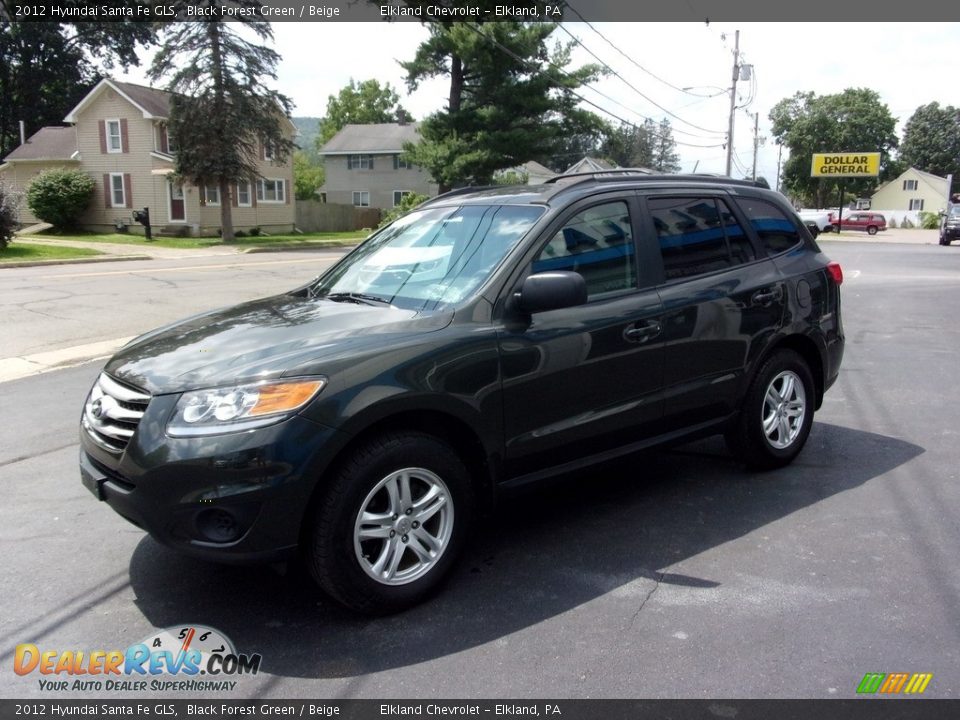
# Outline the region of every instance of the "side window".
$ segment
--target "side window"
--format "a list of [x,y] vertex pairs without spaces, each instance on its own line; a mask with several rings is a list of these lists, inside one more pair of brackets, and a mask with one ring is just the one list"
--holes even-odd
[[767,252],[771,255],[777,254],[796,246],[801,240],[801,235],[795,223],[774,204],[765,200],[750,198],[738,198],[738,203],[745,214]]
[[718,271],[754,260],[754,251],[744,231],[724,201],[713,198],[674,198],[657,197],[648,199],[648,205],[657,234],[664,266],[667,281]]
[[608,293],[635,288],[637,283],[636,262],[629,209],[625,202],[619,201],[595,206],[584,210],[570,218],[542,249],[533,262],[532,269],[534,273],[555,270],[575,271],[582,275],[586,283],[589,298]]

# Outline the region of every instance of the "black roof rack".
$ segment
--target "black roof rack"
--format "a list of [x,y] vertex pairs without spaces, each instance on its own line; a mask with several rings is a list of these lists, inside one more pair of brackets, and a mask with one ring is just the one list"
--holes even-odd
[[545,184],[553,184],[559,181],[572,178],[583,178],[604,179],[608,176],[621,177],[621,176],[646,175],[654,175],[653,171],[646,168],[614,168],[616,169],[589,171],[585,172],[557,175],[545,181]]
[[486,185],[482,186],[466,186],[450,190],[444,193],[431,198],[423,204],[429,202],[465,194],[482,191],[494,188],[500,186],[492,185]]

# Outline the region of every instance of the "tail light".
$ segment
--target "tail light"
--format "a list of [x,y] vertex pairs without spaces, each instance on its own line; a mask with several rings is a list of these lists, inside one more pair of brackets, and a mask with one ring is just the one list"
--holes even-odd
[[843,273],[840,264],[835,262],[829,262],[826,269],[838,287],[843,281]]

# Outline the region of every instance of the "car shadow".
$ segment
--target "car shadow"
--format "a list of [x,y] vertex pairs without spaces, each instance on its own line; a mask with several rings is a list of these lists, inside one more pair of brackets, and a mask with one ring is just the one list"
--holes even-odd
[[427,661],[497,640],[644,578],[695,588],[717,587],[716,580],[670,573],[669,566],[742,536],[801,509],[880,477],[924,452],[923,448],[898,439],[817,422],[802,454],[791,467],[768,473],[748,473],[726,453],[720,439],[710,439],[671,450],[645,453],[553,481],[506,498],[491,516],[481,520],[473,541],[442,591],[429,602],[399,615],[373,619],[352,614],[321,595],[300,570],[219,565],[183,557],[145,537],[134,551],[129,570],[138,608],[156,628],[191,622],[215,627],[231,638],[240,652],[261,652],[264,671],[280,676],[319,678],[349,677]]

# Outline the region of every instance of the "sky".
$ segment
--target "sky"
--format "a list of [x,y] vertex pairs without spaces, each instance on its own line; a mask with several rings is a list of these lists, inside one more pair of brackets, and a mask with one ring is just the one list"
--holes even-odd
[[[741,64],[752,64],[753,80],[738,82],[738,106],[734,130],[735,177],[751,173],[753,161],[753,113],[759,113],[757,173],[775,184],[779,149],[770,136],[768,113],[777,102],[801,90],[830,95],[854,86],[875,89],[898,122],[898,136],[915,108],[933,101],[956,105],[960,99],[948,81],[957,67],[956,48],[960,30],[959,23],[709,23],[618,23],[565,23],[553,35],[561,41],[580,40],[573,53],[571,67],[597,61],[588,50],[620,76],[609,75],[580,93],[617,118],[586,106],[613,121],[619,118],[639,124],[646,118],[671,120],[684,172],[725,172],[726,152],[723,148],[728,119],[735,30],[740,30]],[[400,93],[402,104],[418,119],[444,107],[448,86],[444,79],[432,80],[408,94],[400,61],[410,59],[428,32],[417,22],[274,23],[275,48],[282,56],[275,87],[293,100],[297,116],[324,116],[328,97],[353,80],[374,79],[391,84]],[[143,52],[141,67],[118,79],[144,83],[144,69],[153,53]]]

